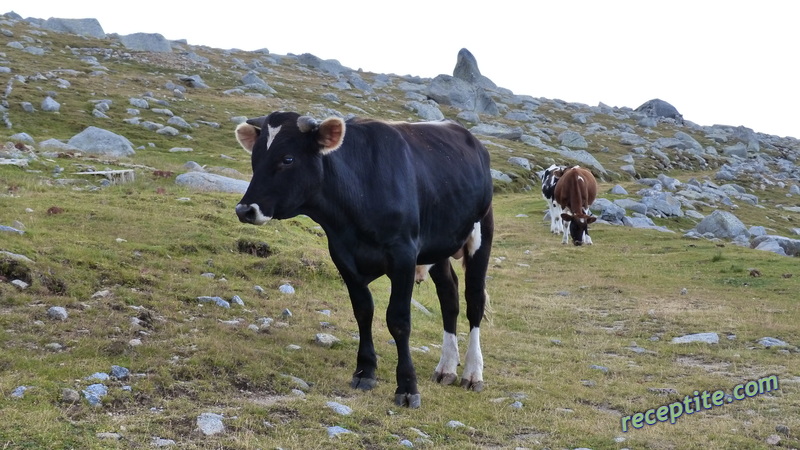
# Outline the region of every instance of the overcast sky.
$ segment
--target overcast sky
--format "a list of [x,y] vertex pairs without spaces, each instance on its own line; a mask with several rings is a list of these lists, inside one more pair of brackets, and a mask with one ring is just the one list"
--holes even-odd
[[237,2],[127,1],[2,0],[0,13],[12,11],[24,17],[97,18],[106,33],[159,33],[170,40],[185,39],[190,44],[225,49],[255,50],[265,48],[276,54],[312,54],[323,59],[335,59],[347,67],[378,73],[408,74],[431,78],[442,73],[452,75],[459,49],[467,48],[476,58],[481,73],[500,86],[521,94],[587,104],[636,107],[655,97],[671,103],[688,120],[701,125],[743,125],[763,133],[800,138],[800,71],[798,62],[800,2],[792,0],[739,1],[695,0],[650,1],[642,0],[545,0],[444,1],[440,0],[370,1],[269,0]]

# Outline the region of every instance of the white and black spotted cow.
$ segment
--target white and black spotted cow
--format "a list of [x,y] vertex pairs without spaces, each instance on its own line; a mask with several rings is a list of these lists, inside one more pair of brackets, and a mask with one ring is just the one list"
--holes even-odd
[[420,407],[420,396],[409,346],[411,296],[415,280],[425,272],[415,268],[426,265],[435,284],[442,311],[444,332],[441,357],[432,378],[443,385],[455,382],[459,357],[456,324],[459,311],[457,278],[449,258],[462,257],[465,270],[465,293],[470,333],[461,385],[476,392],[483,389],[483,359],[480,344],[480,326],[486,302],[485,283],[493,235],[492,188],[488,152],[472,134],[455,122],[400,123],[331,117],[321,122],[290,112],[275,112],[267,116],[248,120],[236,128],[237,141],[252,155],[253,179],[235,211],[242,222],[260,225],[271,219],[287,219],[303,213],[321,225],[328,237],[330,254],[348,289],[361,337],[351,387],[367,390],[375,387],[377,360],[372,338],[373,300],[368,285],[379,276],[388,275],[392,286],[386,317],[388,328],[396,343],[398,356],[395,401],[399,406]]
[[561,217],[562,209],[555,199],[555,190],[557,182],[562,175],[565,167],[553,164],[549,168],[545,170],[542,176],[542,195],[548,204],[550,221],[551,221],[550,228],[551,233],[558,234],[563,233],[563,225]]

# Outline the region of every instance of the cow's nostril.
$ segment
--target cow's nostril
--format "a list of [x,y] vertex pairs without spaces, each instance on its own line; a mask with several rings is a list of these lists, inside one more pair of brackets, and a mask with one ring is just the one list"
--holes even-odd
[[252,223],[254,216],[254,212],[252,206],[244,204],[238,204],[235,209],[237,215],[240,221],[244,223]]

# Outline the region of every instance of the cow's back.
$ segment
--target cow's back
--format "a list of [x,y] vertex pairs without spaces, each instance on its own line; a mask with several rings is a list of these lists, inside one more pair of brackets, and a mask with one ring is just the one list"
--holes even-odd
[[348,183],[365,211],[370,211],[374,221],[386,221],[394,227],[418,227],[422,260],[429,253],[437,253],[459,246],[490,207],[493,189],[490,171],[490,159],[487,150],[468,130],[453,122],[393,123],[368,120],[352,120],[347,122],[347,130],[342,148],[328,157],[335,163],[327,170],[340,176],[345,175],[352,178],[336,181]]

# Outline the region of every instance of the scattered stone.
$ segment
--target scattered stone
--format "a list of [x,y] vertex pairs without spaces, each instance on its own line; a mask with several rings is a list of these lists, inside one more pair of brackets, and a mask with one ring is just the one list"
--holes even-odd
[[108,388],[103,384],[97,383],[99,384],[93,384],[87,387],[83,392],[84,396],[91,406],[100,406],[102,398],[106,396],[108,392]]
[[687,335],[682,336],[673,338],[671,342],[674,344],[679,344],[699,342],[701,343],[716,344],[719,342],[719,337],[717,333],[713,332],[706,332],[704,333],[699,333]]
[[781,425],[777,425],[775,429],[776,431],[777,432],[786,436],[790,436],[790,430],[788,426],[780,424]]
[[340,426],[332,426],[327,428],[327,432],[329,437],[331,438],[339,436],[339,435],[352,433],[351,431],[347,429]]
[[100,432],[96,433],[96,438],[103,440],[118,440],[122,439],[122,437],[119,433],[113,432]]
[[168,447],[176,445],[176,441],[169,439],[165,439],[157,437],[153,437],[151,444],[154,447],[160,448],[163,447]]
[[197,417],[196,422],[198,429],[206,436],[214,435],[224,431],[225,427],[222,421],[223,416],[215,413],[202,413]]
[[30,285],[27,283],[21,280],[17,279],[11,281],[11,284],[18,288],[19,290],[23,290],[27,289]]
[[238,295],[234,295],[231,300],[231,303],[241,307],[245,306],[244,302],[243,301]]
[[590,365],[589,368],[593,370],[598,370],[604,373],[608,373],[610,369],[604,366],[596,365]]
[[329,348],[340,341],[339,339],[332,335],[324,333],[319,333],[315,335],[315,344],[324,347]]
[[466,427],[466,425],[459,421],[454,420],[450,420],[452,421],[447,422],[446,426],[450,428],[461,428]]
[[111,365],[111,376],[119,380],[124,380],[130,378],[130,370],[124,367],[116,365]]
[[68,314],[65,308],[59,306],[55,306],[48,309],[47,314],[50,319],[55,320],[59,320],[63,321],[68,318]]
[[80,393],[74,389],[66,388],[62,388],[60,397],[59,401],[63,403],[76,403],[80,401]]
[[773,435],[768,436],[765,441],[768,445],[772,445],[775,446],[779,445],[781,441],[781,437],[777,434],[773,434]]
[[758,342],[761,345],[768,348],[773,347],[786,347],[791,346],[787,343],[779,339],[771,337],[764,337],[758,340]]
[[226,308],[230,308],[230,303],[220,297],[216,296],[201,296],[196,299],[202,303],[213,303],[221,307]]
[[329,401],[326,405],[336,413],[342,415],[346,416],[352,414],[352,409],[345,405],[341,404],[337,402]]
[[22,398],[29,387],[27,386],[17,386],[19,387],[15,388],[11,394],[11,397],[16,398]]
[[284,284],[279,287],[279,291],[284,294],[295,294],[295,290],[291,285],[287,284]]

